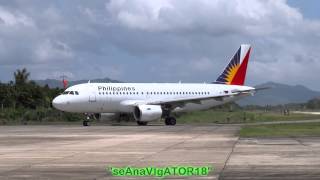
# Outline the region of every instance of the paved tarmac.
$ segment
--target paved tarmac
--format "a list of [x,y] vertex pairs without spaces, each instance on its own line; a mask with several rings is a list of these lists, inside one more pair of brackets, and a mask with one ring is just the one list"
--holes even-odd
[[220,179],[236,180],[249,179],[259,179],[267,180],[265,179],[290,180],[301,180],[320,179],[320,137],[302,137],[298,138],[292,137],[290,138],[252,138],[240,139],[237,143],[228,162],[226,167],[220,176]]
[[[217,125],[213,126],[147,126],[143,127],[135,126],[93,126],[89,127],[73,126],[0,126],[0,179],[90,179],[121,179],[120,177],[113,177],[106,167],[114,166],[119,167],[132,166],[136,167],[153,166],[159,167],[180,165],[195,166],[213,166],[214,170],[210,172],[208,177],[192,177],[188,179],[320,179],[320,138],[288,138],[266,139],[241,139],[237,136],[240,126],[236,125]],[[168,177],[164,179],[184,179],[187,177]],[[129,177],[123,177],[122,179],[130,179]],[[140,177],[131,179],[144,179]]]

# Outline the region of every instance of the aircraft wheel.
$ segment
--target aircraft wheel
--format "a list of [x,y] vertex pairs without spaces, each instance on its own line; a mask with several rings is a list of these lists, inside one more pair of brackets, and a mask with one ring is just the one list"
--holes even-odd
[[176,118],[172,117],[171,118],[171,125],[176,125]]
[[167,117],[165,120],[165,124],[168,125],[176,125],[176,119],[173,117]]
[[147,122],[141,121],[137,121],[137,124],[140,126],[145,126],[149,123]]
[[83,126],[90,126],[90,122],[86,120],[83,121]]

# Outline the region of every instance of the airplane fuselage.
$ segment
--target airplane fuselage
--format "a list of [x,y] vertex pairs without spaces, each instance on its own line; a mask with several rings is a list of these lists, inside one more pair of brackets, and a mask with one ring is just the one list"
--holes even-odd
[[150,101],[164,100],[169,99],[197,98],[213,96],[231,95],[227,97],[221,98],[201,100],[200,103],[193,102],[187,103],[184,106],[175,108],[173,111],[177,112],[181,112],[199,110],[203,110],[238,99],[244,96],[239,96],[231,97],[234,91],[252,90],[254,88],[246,86],[215,84],[195,84],[173,83],[87,83],[73,86],[66,89],[64,94],[59,95],[54,102],[54,106],[59,109],[67,112],[88,113],[113,113],[122,112],[129,113],[133,112],[133,106],[126,105],[130,100],[135,101],[138,105],[140,100],[143,103]]

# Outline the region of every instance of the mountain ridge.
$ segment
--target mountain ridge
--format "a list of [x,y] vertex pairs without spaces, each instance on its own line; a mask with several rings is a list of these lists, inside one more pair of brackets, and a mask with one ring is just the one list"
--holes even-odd
[[280,83],[272,82],[268,82],[254,86],[257,87],[270,87],[270,89],[268,89],[261,91],[257,92],[253,97],[247,97],[236,102],[239,104],[243,106],[244,105],[258,105],[262,106],[269,105],[277,105],[293,103],[304,103],[311,99],[315,98],[320,97],[320,92],[318,91],[312,90],[302,85],[289,85]]

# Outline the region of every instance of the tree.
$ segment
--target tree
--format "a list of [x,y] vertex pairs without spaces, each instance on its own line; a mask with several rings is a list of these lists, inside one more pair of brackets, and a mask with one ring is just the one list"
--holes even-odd
[[315,98],[310,100],[309,100],[306,105],[308,109],[320,109],[320,99],[319,98]]
[[28,73],[26,68],[24,68],[21,70],[18,69],[15,73],[14,71],[15,84],[18,85],[23,85],[29,82],[28,81],[30,75],[29,71]]

